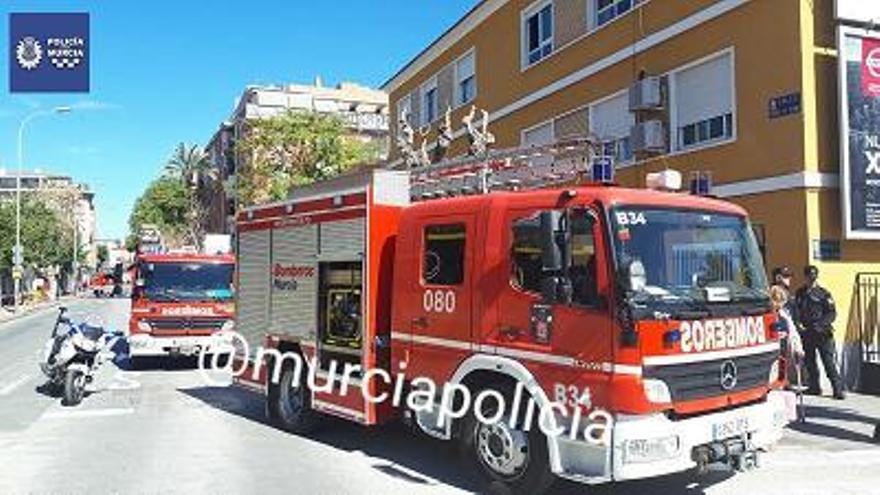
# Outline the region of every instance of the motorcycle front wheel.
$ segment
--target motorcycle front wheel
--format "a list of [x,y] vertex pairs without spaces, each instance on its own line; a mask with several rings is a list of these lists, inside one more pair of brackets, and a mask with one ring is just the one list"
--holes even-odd
[[63,400],[61,405],[70,406],[77,406],[83,399],[86,380],[85,374],[80,369],[68,369],[65,374]]

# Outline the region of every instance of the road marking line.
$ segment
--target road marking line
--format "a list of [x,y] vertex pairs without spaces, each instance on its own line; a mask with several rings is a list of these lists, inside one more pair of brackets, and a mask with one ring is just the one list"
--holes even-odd
[[4,396],[9,394],[32,378],[28,375],[21,375],[19,378],[3,387],[0,391],[0,396]]
[[64,419],[81,418],[98,417],[121,416],[135,413],[133,408],[111,408],[109,409],[81,410],[70,410],[68,409],[48,412],[41,417],[44,419]]
[[132,375],[128,375],[124,372],[117,372],[113,379],[112,383],[106,387],[106,390],[118,391],[131,390],[135,390],[141,388],[141,383],[131,378]]

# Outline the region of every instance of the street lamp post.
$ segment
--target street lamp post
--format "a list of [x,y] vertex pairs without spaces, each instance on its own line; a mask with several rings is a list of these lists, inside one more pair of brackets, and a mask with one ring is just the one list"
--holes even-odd
[[14,293],[13,295],[15,312],[18,312],[20,303],[19,298],[21,278],[23,274],[23,251],[21,241],[21,180],[23,173],[23,145],[24,131],[27,124],[32,120],[37,117],[54,113],[62,114],[70,112],[72,109],[68,106],[61,106],[48,110],[37,110],[27,115],[20,123],[18,134],[18,173],[16,179],[16,241],[13,256],[13,263]]

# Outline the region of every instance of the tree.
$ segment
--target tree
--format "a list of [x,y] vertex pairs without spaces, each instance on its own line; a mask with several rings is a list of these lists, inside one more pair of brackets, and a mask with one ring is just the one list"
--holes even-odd
[[159,227],[166,239],[173,243],[181,242],[186,235],[188,227],[187,222],[187,213],[190,207],[189,195],[182,182],[172,177],[164,176],[151,182],[145,191],[136,201],[129,219],[130,236],[127,241],[127,245],[132,251],[136,244],[136,236],[141,224],[153,224]]
[[[73,242],[71,228],[65,228],[57,213],[44,201],[32,195],[22,197],[21,212],[21,234],[25,266],[34,267],[41,269],[56,265],[67,265],[71,264]],[[15,244],[15,203],[3,201],[0,205],[0,268],[8,269],[12,267],[12,251]]]
[[204,238],[204,222],[208,213],[199,196],[199,192],[202,187],[212,184],[217,177],[217,172],[211,165],[206,155],[200,146],[179,143],[165,167],[165,175],[180,182],[186,193],[188,204],[186,215],[186,237],[189,244],[200,246]]
[[342,121],[337,116],[300,112],[289,112],[273,118],[250,121],[243,136],[236,145],[236,152],[244,156],[246,164],[238,170],[238,200],[245,206],[284,199],[291,188],[334,177],[374,157],[377,153],[374,147],[348,134]]
[[97,261],[99,267],[103,267],[109,259],[109,250],[105,244],[99,244],[97,247],[97,251],[96,255]]

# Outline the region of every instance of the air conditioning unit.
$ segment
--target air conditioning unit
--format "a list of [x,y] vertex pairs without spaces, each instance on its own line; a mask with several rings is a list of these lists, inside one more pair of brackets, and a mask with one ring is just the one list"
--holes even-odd
[[657,153],[661,153],[666,151],[666,135],[663,122],[659,120],[651,120],[634,125],[631,130],[631,140],[634,152]]
[[647,78],[637,81],[629,88],[629,107],[630,111],[661,109],[663,106],[661,91],[661,81],[659,77],[647,77]]

